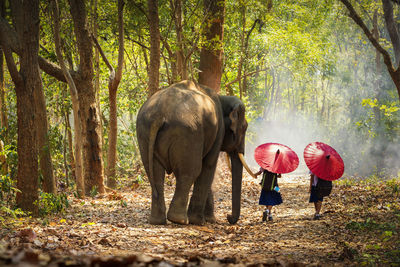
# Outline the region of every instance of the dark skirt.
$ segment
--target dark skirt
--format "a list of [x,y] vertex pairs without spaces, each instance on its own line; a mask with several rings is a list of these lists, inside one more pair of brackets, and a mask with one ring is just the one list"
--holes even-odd
[[261,190],[261,194],[259,200],[259,205],[274,206],[283,203],[283,201],[280,193],[275,191],[267,191]]
[[312,186],[309,200],[309,203],[313,203],[319,201],[323,202],[323,197],[318,198],[318,194],[316,186]]

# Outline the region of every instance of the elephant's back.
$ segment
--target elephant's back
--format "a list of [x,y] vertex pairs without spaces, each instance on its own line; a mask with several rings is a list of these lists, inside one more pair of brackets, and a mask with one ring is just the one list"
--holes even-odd
[[218,120],[215,100],[203,92],[192,82],[184,81],[185,82],[178,83],[159,91],[146,101],[138,113],[138,123],[143,123],[150,127],[151,122],[157,119],[163,119],[163,121],[171,127],[182,127],[195,130],[200,126],[216,125]]

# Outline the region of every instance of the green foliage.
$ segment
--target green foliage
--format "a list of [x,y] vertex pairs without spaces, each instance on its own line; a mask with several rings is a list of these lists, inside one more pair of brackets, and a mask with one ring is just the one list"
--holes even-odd
[[126,208],[127,206],[127,202],[123,199],[121,199],[120,202],[121,207]]
[[66,194],[59,194],[57,195],[50,193],[41,192],[39,195],[39,200],[35,203],[38,207],[40,216],[44,217],[51,214],[64,213],[65,211],[69,206],[69,202]]
[[16,188],[15,181],[16,180],[11,179],[9,175],[8,174],[6,175],[0,175],[0,203],[3,204],[7,204],[7,206],[10,206],[14,199],[17,192],[21,192]]
[[396,226],[397,227],[395,223],[380,223],[375,221],[370,218],[368,218],[363,221],[359,222],[360,221],[350,221],[350,222],[346,224],[346,228],[350,230],[368,231],[373,230],[379,230],[384,232],[387,231],[392,231],[396,230]]
[[386,182],[387,185],[391,190],[393,194],[398,195],[400,194],[400,178],[395,178],[391,179],[387,181]]
[[90,195],[91,197],[95,197],[98,193],[98,187],[97,186],[93,186],[90,191]]
[[9,174],[5,175],[0,175],[0,223],[3,224],[5,223],[7,217],[11,217],[16,218],[20,216],[24,216],[26,214],[20,209],[15,207],[15,197],[17,192],[21,192],[16,188],[15,181],[10,178]]

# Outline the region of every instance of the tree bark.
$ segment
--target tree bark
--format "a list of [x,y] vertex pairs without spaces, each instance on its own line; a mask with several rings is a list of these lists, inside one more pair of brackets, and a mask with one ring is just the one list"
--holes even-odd
[[69,163],[71,167],[71,172],[72,180],[73,178],[76,182],[76,171],[75,162],[73,141],[71,127],[69,119],[69,115],[70,111],[68,109],[65,114],[66,132],[67,137],[68,153],[69,159]]
[[204,0],[204,13],[208,18],[205,24],[204,33],[204,43],[201,49],[200,56],[200,61],[199,68],[200,70],[198,82],[211,88],[218,93],[220,92],[220,86],[222,73],[223,53],[223,30],[225,7],[225,0]]
[[33,0],[22,3],[22,1],[11,1],[11,7],[14,27],[21,43],[20,60],[20,69],[18,70],[12,55],[9,36],[5,35],[0,30],[0,41],[4,51],[9,72],[15,85],[17,100],[18,148],[17,149],[18,157],[17,188],[21,191],[17,193],[17,205],[22,209],[36,215],[38,211],[38,207],[34,204],[38,199],[38,160],[37,137],[35,123],[36,112],[35,93],[36,90],[43,90],[38,64],[39,36],[39,0]]
[[173,5],[174,23],[175,23],[176,37],[177,46],[176,51],[176,67],[177,81],[184,80],[188,79],[188,77],[186,65],[186,60],[184,54],[183,32],[182,25],[182,0],[170,0]]
[[124,35],[123,14],[124,0],[118,0],[118,19],[119,35],[118,64],[116,73],[110,62],[107,59],[100,46],[95,38],[95,43],[103,59],[110,70],[109,82],[108,84],[110,107],[109,128],[107,158],[107,185],[112,188],[116,188],[116,170],[115,170],[117,158],[117,133],[118,129],[117,122],[117,90],[122,77],[123,64],[124,56]]
[[[0,47],[0,127],[3,129],[4,133],[5,141],[7,141],[7,136],[8,120],[6,104],[6,91],[5,87],[4,68],[4,61],[3,50],[1,46]],[[0,0],[0,17],[4,18],[5,16],[5,0]]]
[[158,0],[148,0],[148,21],[150,29],[150,61],[148,73],[149,78],[148,87],[148,95],[149,97],[159,90],[159,79],[160,57],[160,36],[159,25],[158,4]]
[[[59,34],[60,24],[58,2],[57,0],[53,1],[53,15],[55,47],[57,58],[61,67],[64,76],[69,86],[70,90],[74,120],[75,138],[74,148],[75,150],[75,161],[71,161],[71,164],[73,167],[74,172],[76,181],[77,193],[79,197],[84,197],[85,193],[83,170],[82,154],[83,134],[81,124],[81,120],[78,94],[75,83],[68,69],[67,68],[62,55],[60,33]],[[73,160],[73,154],[72,157]]]
[[0,126],[3,130],[5,134],[5,139],[7,139],[8,118],[7,114],[6,97],[5,79],[4,76],[4,60],[3,51],[1,47],[0,48]]
[[48,123],[47,119],[46,102],[43,87],[41,89],[35,90],[34,94],[36,106],[36,110],[35,123],[37,136],[39,157],[39,166],[40,172],[43,178],[43,190],[44,192],[56,194],[57,192],[56,183],[55,178],[53,174],[53,168],[51,156],[51,151],[49,138],[48,133]]
[[[96,102],[99,114],[101,114],[100,95],[100,57],[99,52],[95,49],[94,64],[95,75],[94,82],[94,86],[96,94]],[[92,13],[92,29],[93,35],[97,40],[98,32],[98,12],[97,14],[98,1],[96,0],[92,0],[91,3],[92,9],[91,7]],[[100,115],[100,126],[102,130],[103,128],[103,121]],[[101,135],[101,140],[102,146],[104,149],[104,139],[103,135]]]
[[237,74],[239,86],[239,96],[241,100],[243,96],[243,90],[242,75],[243,67],[245,59],[245,43],[246,15],[246,7],[245,3],[241,3],[240,6],[241,4],[240,11],[241,9],[242,27],[241,36],[240,57]]
[[78,74],[79,78],[75,82],[76,88],[78,93],[80,110],[83,141],[83,158],[85,190],[85,194],[89,195],[92,190],[96,190],[100,193],[105,193],[101,138],[100,115],[97,107],[96,98],[96,94],[93,82],[94,73],[93,66],[93,46],[89,31],[87,27],[87,18],[86,14],[85,1],[81,0],[69,0],[71,9],[71,13],[74,23],[74,29],[80,61]]

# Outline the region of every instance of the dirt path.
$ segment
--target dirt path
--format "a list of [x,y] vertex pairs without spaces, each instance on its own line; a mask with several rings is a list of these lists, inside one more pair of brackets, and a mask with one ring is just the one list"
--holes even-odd
[[[21,223],[21,228],[29,225],[36,235],[29,240],[15,232],[2,232],[3,241],[16,247],[30,247],[48,254],[69,255],[129,255],[136,252],[163,259],[172,264],[184,263],[189,259],[198,258],[209,260],[223,259],[224,262],[241,262],[247,264],[259,263],[284,264],[291,262],[328,265],[348,266],[352,262],[342,257],[346,252],[342,243],[348,238],[343,220],[347,216],[341,203],[343,196],[339,196],[334,190],[323,206],[324,217],[318,221],[312,220],[313,206],[308,203],[308,176],[284,176],[279,182],[284,202],[273,210],[274,222],[261,223],[262,207],[258,206],[259,189],[258,181],[246,175],[243,182],[241,218],[236,225],[230,225],[225,218],[230,212],[231,203],[230,198],[231,183],[228,170],[220,172],[214,184],[215,194],[217,224],[201,226],[183,226],[169,223],[164,226],[154,226],[147,223],[150,204],[150,187],[146,184],[142,185],[134,191],[111,194],[106,198],[83,201],[71,198],[73,206],[63,217],[52,217],[48,225],[44,226],[37,221]],[[173,195],[174,185],[166,185],[167,205]]]

